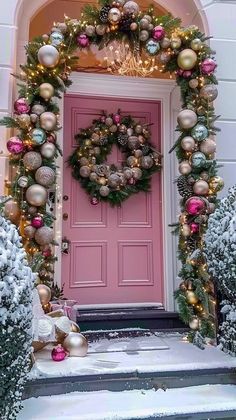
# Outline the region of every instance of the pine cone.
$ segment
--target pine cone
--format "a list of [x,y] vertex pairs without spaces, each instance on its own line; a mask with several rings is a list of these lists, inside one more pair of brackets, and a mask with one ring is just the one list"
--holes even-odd
[[197,242],[196,242],[195,238],[190,236],[190,237],[187,238],[187,249],[189,253],[191,253],[195,251],[197,246]]
[[102,135],[100,138],[99,144],[102,145],[106,145],[108,142],[108,137],[106,135]]
[[177,182],[178,191],[181,196],[186,199],[187,199],[193,195],[193,190],[191,185],[189,185],[187,177],[183,175],[182,175],[178,177]]
[[118,136],[118,143],[122,145],[123,146],[125,146],[127,143],[128,139],[128,135],[125,133],[120,133]]
[[103,23],[107,23],[108,21],[108,14],[111,8],[110,5],[106,5],[102,7],[100,11],[99,17],[101,22]]
[[125,32],[129,32],[130,30],[130,26],[133,21],[134,23],[134,19],[132,13],[130,14],[124,14],[121,18],[119,23],[120,29],[121,31]]

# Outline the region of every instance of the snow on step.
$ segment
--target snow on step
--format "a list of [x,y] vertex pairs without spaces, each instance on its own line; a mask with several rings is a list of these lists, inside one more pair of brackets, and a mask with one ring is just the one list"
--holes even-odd
[[88,393],[90,392],[77,392],[55,396],[34,398],[24,401],[24,407],[17,420],[92,420],[108,420],[141,419],[149,416],[158,417],[170,415],[224,411],[236,410],[236,385],[204,385],[194,387],[163,390],[153,391],[155,390],[142,391],[138,390],[118,392],[103,391]]

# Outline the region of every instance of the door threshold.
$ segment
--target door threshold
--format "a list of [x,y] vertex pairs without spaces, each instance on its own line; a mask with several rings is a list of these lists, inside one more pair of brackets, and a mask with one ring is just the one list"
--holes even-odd
[[149,308],[153,308],[157,309],[164,310],[163,304],[158,302],[143,302],[139,303],[119,303],[99,304],[88,304],[82,305],[78,304],[74,306],[75,309],[80,310],[91,310],[110,309],[125,309],[144,308],[142,309]]

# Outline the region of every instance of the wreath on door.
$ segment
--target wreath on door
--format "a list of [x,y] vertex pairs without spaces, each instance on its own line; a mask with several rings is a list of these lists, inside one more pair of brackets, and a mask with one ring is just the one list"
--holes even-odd
[[[75,179],[79,181],[81,185],[86,191],[91,198],[91,204],[95,205],[102,201],[108,202],[113,206],[118,206],[132,195],[141,191],[150,191],[151,180],[152,174],[160,169],[161,154],[151,145],[150,138],[151,137],[149,128],[150,124],[144,124],[138,123],[130,116],[126,116],[122,117],[120,111],[115,114],[109,114],[103,113],[99,119],[94,120],[91,126],[80,131],[75,137],[78,146],[69,159],[69,163],[72,168],[72,174]],[[124,157],[121,165],[107,163],[107,159],[114,145],[120,149]]]

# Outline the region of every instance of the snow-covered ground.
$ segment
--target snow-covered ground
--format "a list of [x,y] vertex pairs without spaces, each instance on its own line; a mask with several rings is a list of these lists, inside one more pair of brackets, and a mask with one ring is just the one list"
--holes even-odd
[[17,420],[117,420],[132,419],[136,420],[148,417],[161,417],[180,414],[216,412],[221,411],[236,410],[236,385],[205,385],[194,387],[163,390],[153,391],[155,390],[142,391],[138,390],[118,392],[102,391],[90,393],[86,392],[82,393],[78,392],[56,396],[34,398],[24,401],[24,407]]
[[146,337],[132,338],[114,338],[110,340],[104,339],[89,344],[89,354],[83,358],[69,357],[61,362],[55,362],[51,360],[51,350],[50,346],[41,351],[36,354],[36,362],[30,374],[30,378],[35,378],[82,375],[103,374],[111,373],[156,372],[218,368],[236,368],[236,359],[209,345],[204,351],[183,340],[182,336],[178,334]]

